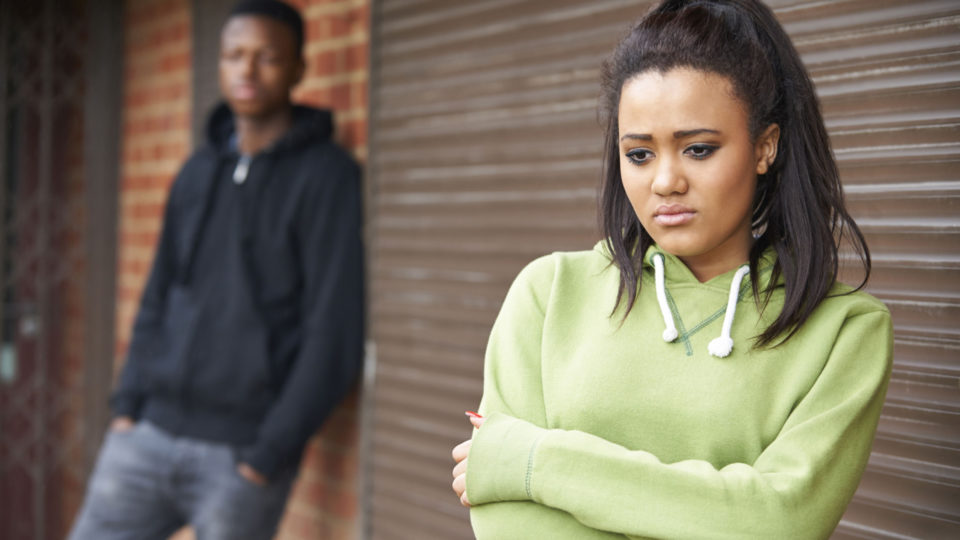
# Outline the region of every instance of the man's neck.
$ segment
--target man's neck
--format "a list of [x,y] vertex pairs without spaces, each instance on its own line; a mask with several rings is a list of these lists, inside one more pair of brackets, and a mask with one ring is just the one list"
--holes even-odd
[[255,154],[271,145],[286,133],[292,124],[292,105],[265,117],[235,117],[235,124],[238,141],[238,149],[242,154],[251,155]]

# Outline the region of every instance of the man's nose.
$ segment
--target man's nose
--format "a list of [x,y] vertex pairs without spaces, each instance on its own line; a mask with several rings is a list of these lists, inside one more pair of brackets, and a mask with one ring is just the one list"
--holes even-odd
[[245,77],[250,77],[256,72],[256,61],[254,56],[250,55],[248,56],[244,56],[238,61],[237,68],[237,73]]

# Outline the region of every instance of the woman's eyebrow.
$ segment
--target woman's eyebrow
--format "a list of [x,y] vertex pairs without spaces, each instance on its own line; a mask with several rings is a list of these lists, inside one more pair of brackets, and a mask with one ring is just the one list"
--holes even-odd
[[716,130],[705,128],[699,128],[701,129],[686,130],[676,131],[672,134],[675,139],[679,139],[687,137],[706,133],[718,135],[721,133]]
[[[672,136],[676,139],[680,139],[705,133],[719,135],[721,131],[707,128],[700,128],[696,129],[675,131]],[[647,141],[652,140],[652,135],[643,133],[640,134],[628,133],[623,135],[620,139],[621,142],[625,140],[642,140]]]

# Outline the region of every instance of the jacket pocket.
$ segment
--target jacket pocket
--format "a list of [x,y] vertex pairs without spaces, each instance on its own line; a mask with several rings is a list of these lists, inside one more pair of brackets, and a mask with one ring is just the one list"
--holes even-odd
[[251,325],[232,332],[231,336],[209,340],[202,354],[192,360],[193,365],[190,380],[191,392],[197,402],[206,404],[214,408],[241,414],[254,414],[262,412],[273,401],[277,392],[270,366],[267,331],[259,325]]
[[179,393],[182,389],[185,366],[184,361],[191,336],[196,326],[196,308],[186,290],[178,285],[172,285],[168,291],[165,309],[169,313],[177,313],[178,317],[164,317],[161,324],[151,329],[149,339],[143,341],[143,349],[136,350],[143,360],[144,372],[148,388],[159,394],[170,395]]

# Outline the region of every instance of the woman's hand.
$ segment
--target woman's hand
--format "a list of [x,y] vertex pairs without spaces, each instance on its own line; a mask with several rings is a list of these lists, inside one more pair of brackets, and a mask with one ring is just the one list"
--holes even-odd
[[[457,445],[452,452],[452,456],[456,463],[452,473],[454,478],[452,488],[459,498],[462,505],[466,507],[471,507],[466,492],[466,479],[468,456],[472,441],[472,438]],[[479,415],[467,413],[471,423],[474,427],[479,429],[483,424],[485,419]]]

